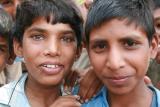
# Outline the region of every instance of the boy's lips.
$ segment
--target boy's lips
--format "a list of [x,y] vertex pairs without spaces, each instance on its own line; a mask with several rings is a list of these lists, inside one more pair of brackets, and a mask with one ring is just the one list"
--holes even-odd
[[112,85],[117,86],[125,85],[125,83],[127,83],[129,78],[133,76],[116,76],[114,77],[107,77],[107,79]]
[[44,63],[40,65],[40,67],[41,71],[42,71],[47,74],[49,75],[53,75],[58,73],[61,72],[64,67],[65,66],[59,63]]

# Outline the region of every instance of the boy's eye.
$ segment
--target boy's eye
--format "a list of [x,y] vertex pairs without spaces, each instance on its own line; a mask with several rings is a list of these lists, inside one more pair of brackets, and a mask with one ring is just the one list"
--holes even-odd
[[13,0],[2,0],[0,3],[1,4],[5,6],[6,5],[14,3],[11,1]]
[[36,41],[39,41],[44,39],[44,36],[42,35],[32,35],[31,38]]
[[61,41],[68,43],[70,43],[74,41],[75,41],[75,37],[70,35],[64,35],[61,39]]
[[157,22],[156,24],[156,28],[159,29],[160,29],[160,22]]
[[107,47],[106,43],[97,43],[93,45],[92,48],[96,53],[100,53],[104,51],[105,51],[105,50]]
[[160,18],[159,17],[154,20],[155,24],[155,27],[158,29],[160,29]]
[[130,39],[126,39],[123,43],[126,48],[131,49],[136,48],[136,47],[138,43],[134,40]]

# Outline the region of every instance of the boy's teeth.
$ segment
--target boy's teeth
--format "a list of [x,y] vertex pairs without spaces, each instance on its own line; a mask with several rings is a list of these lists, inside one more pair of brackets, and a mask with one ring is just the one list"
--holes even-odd
[[51,68],[57,68],[59,66],[57,65],[44,65],[44,67]]

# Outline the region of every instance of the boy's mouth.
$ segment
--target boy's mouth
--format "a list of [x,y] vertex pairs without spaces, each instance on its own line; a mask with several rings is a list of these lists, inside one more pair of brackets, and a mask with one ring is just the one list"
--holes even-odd
[[47,65],[43,65],[43,67],[51,68],[54,69],[59,67],[59,65],[53,65],[49,64]]
[[60,64],[42,64],[40,67],[41,71],[47,74],[48,75],[54,75],[60,73],[64,68],[64,66]]
[[127,83],[129,78],[133,76],[119,76],[117,77],[109,77],[107,78],[109,82],[113,85],[118,86],[125,85],[123,84]]

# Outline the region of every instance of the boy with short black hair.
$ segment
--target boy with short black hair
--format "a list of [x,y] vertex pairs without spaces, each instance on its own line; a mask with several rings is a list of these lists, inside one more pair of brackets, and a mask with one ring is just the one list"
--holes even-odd
[[158,51],[155,59],[153,59],[150,63],[150,64],[147,74],[151,79],[153,84],[158,88],[160,89],[160,1],[158,0],[152,0],[153,2],[153,4],[151,5],[153,9],[154,23],[156,33],[158,36],[159,42]]
[[25,58],[24,59],[27,70],[27,72],[17,81],[0,88],[0,106],[23,107],[69,107],[73,106],[75,107],[79,107],[82,105],[78,101],[79,97],[71,95],[62,96],[63,92],[61,87],[63,83],[65,77],[69,74],[74,61],[77,59],[80,53],[81,47],[83,21],[79,10],[72,0],[25,0],[18,6],[16,14],[15,23],[13,34],[14,42],[14,50],[17,56]]
[[159,63],[160,65],[160,0],[153,0],[154,4],[153,12],[155,24],[156,33],[158,34],[159,42],[158,52],[156,58],[157,63]]
[[144,82],[144,77],[147,71],[150,60],[150,58],[155,58],[157,50],[158,44],[158,39],[155,32],[152,13],[149,7],[149,1],[145,0],[96,0],[93,4],[89,11],[88,16],[86,23],[85,30],[86,38],[86,42],[91,63],[97,76],[104,84],[104,86],[98,94],[91,100],[83,105],[83,107],[160,107],[160,91],[153,87],[147,87]]
[[5,11],[1,8],[0,9],[0,76],[1,74],[0,79],[0,86],[4,85],[4,83],[5,85],[7,81],[6,76],[7,75],[6,72],[2,72],[6,66],[9,55],[9,44],[8,46],[9,42],[8,42],[9,40],[8,39],[10,35],[13,23],[11,16]]

